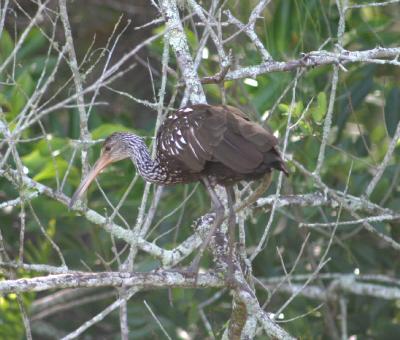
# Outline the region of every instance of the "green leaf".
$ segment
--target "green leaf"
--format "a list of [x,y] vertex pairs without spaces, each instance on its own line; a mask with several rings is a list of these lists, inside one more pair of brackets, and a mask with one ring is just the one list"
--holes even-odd
[[40,31],[39,29],[35,28],[33,28],[28,34],[28,35],[23,45],[23,46],[18,53],[18,57],[23,58],[31,56],[41,48],[45,46],[47,41],[46,39]]
[[49,74],[56,64],[57,58],[50,56],[51,57],[45,56],[38,56],[32,60],[29,66],[29,70],[33,77],[39,77],[45,67],[46,67],[47,74]]
[[53,152],[57,150],[60,150],[64,148],[68,145],[68,141],[66,139],[57,137],[51,136],[52,137],[44,141],[44,139],[40,141],[37,145],[36,149],[39,150],[41,155],[46,157],[50,156],[51,152]]
[[29,73],[30,72],[25,71],[20,75],[16,81],[16,85],[13,89],[10,102],[11,102],[12,111],[11,112],[12,118],[16,116],[25,105],[28,99],[33,92],[35,84],[32,78]]
[[400,120],[400,109],[399,111],[400,103],[400,90],[397,86],[390,91],[386,101],[385,109],[384,109],[386,128],[389,136],[393,138],[396,130],[397,125]]
[[197,40],[196,35],[192,32],[194,31],[189,30],[188,28],[184,28],[185,33],[187,38],[188,43],[190,47],[195,48],[197,45]]
[[4,61],[12,52],[14,48],[14,44],[9,34],[6,30],[3,30],[3,31],[0,38],[0,61]]
[[312,128],[310,124],[306,121],[303,120],[299,122],[300,131],[301,130],[303,134],[307,136],[312,134]]
[[[292,114],[295,118],[296,117],[300,116],[303,111],[304,107],[303,103],[304,102],[300,101],[296,103],[295,103],[293,108],[292,110]],[[288,113],[290,110],[290,106],[291,105],[282,103],[278,105],[279,110],[283,113]]]
[[325,92],[319,92],[317,98],[317,103],[316,108],[312,110],[312,116],[314,121],[318,123],[319,122],[323,119],[326,113],[327,109],[327,100]]
[[33,151],[26,155],[22,157],[23,164],[31,171],[35,172],[39,170],[46,162],[47,161],[45,157],[43,157],[37,149],[34,149]]
[[279,110],[283,113],[285,113],[289,112],[289,105],[281,103],[281,104],[278,105]]
[[292,113],[294,117],[298,117],[302,114],[304,107],[304,105],[302,101],[298,101],[300,102],[297,102],[294,106],[293,112]]
[[[56,168],[54,165],[54,161],[50,159],[44,164],[46,164],[38,174],[32,178],[36,181],[41,181],[49,179],[53,179],[55,178],[57,173],[58,173],[59,176],[63,176],[68,166],[68,164],[64,159],[58,158],[57,158],[55,162]],[[57,171],[56,170],[57,167]]]
[[0,92],[0,106],[3,111],[3,112],[7,113],[7,112],[11,111],[11,105],[9,101],[4,94]]

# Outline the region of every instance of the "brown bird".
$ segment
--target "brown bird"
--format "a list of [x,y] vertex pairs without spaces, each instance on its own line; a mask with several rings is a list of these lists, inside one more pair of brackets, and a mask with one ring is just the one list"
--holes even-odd
[[242,111],[232,106],[199,104],[182,108],[169,115],[163,122],[158,131],[156,141],[156,158],[152,159],[143,139],[131,133],[119,132],[112,134],[105,140],[100,157],[88,175],[83,180],[70,202],[70,208],[79,199],[94,179],[105,167],[114,162],[128,158],[132,160],[138,172],[146,181],[164,185],[202,181],[210,195],[215,215],[214,223],[208,236],[201,246],[198,254],[190,267],[193,271],[197,271],[200,258],[216,229],[222,222],[224,218],[224,209],[214,189],[215,185],[219,184],[226,188],[231,214],[233,198],[232,185],[243,180],[256,180],[276,169],[288,174],[286,167],[276,147],[278,143],[277,139],[270,133],[257,124],[250,121]]

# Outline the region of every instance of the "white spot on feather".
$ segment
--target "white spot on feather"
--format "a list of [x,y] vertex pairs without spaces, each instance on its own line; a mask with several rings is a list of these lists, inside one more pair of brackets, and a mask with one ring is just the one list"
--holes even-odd
[[[181,136],[180,138],[180,142],[184,144],[187,144],[184,138]],[[172,140],[171,139],[171,141],[172,141]]]
[[197,160],[201,160],[200,159],[196,153],[192,145],[189,143],[189,145],[188,143],[189,147],[191,150],[193,154]]
[[177,141],[175,144],[178,150],[183,150],[183,148]]
[[198,139],[194,131],[193,126],[192,128],[191,126],[190,131],[194,139],[198,145],[202,150],[203,152],[207,152],[206,151],[201,144],[201,143]]
[[188,107],[186,108],[182,111],[188,113],[186,112],[191,112],[194,110],[192,108]]

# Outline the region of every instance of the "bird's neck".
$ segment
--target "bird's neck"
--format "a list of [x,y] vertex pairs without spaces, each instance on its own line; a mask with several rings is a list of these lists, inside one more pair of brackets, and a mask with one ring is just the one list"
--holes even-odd
[[132,160],[135,165],[138,172],[143,179],[149,182],[156,183],[163,183],[167,177],[167,175],[157,160],[153,160],[147,148],[146,144],[143,142],[132,146],[133,150],[132,155]]

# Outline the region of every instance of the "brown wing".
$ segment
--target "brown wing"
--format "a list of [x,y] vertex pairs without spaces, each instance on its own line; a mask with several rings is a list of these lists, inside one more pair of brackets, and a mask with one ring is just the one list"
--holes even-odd
[[246,115],[238,109],[230,106],[221,106],[212,106],[213,110],[226,115],[227,127],[223,138],[214,152],[214,157],[237,172],[245,174],[261,172],[265,172],[273,168],[280,170],[288,174],[283,161],[279,153],[276,149],[278,141],[273,135],[256,123],[250,121]]
[[276,150],[277,140],[274,136],[255,123],[251,122],[243,112],[236,108],[228,106],[193,105],[177,111],[166,119],[158,134],[159,152],[158,156],[162,159],[168,159],[169,163],[175,162],[177,168],[183,166],[192,172],[202,172],[207,161],[220,162],[238,173],[247,174],[252,173],[257,170],[265,171],[273,167],[286,172],[279,154]]
[[186,169],[192,172],[201,172],[206,162],[212,159],[214,149],[222,138],[226,127],[226,117],[223,115],[216,115],[211,113],[208,105],[197,105],[180,109],[168,116],[160,128],[157,137],[158,149],[158,158],[168,162],[169,168]]

